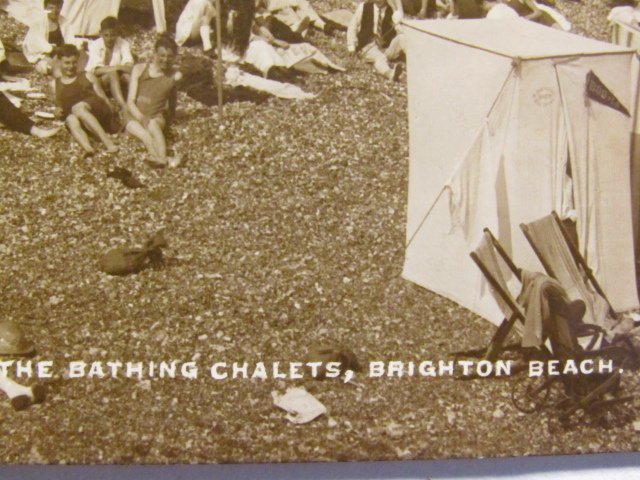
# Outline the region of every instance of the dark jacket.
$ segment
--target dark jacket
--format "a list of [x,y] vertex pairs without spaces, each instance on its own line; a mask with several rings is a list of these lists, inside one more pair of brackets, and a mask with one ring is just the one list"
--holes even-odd
[[396,32],[393,23],[392,17],[393,13],[391,8],[388,5],[384,10],[384,15],[382,21],[381,35],[377,37],[374,27],[374,3],[367,2],[363,5],[363,9],[361,22],[357,37],[357,50],[361,50],[365,46],[375,40],[379,46],[384,48],[388,47],[390,43],[396,35]]

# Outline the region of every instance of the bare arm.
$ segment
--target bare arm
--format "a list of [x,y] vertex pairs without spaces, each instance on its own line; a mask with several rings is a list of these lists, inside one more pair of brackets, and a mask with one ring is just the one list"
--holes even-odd
[[174,87],[169,94],[168,103],[168,122],[172,122],[175,116],[175,114],[177,107],[177,89],[178,88]]
[[114,72],[130,72],[132,68],[132,65],[118,65],[114,66],[107,66],[97,67],[93,70],[93,74],[97,76],[102,76],[102,75]]
[[177,91],[181,81],[183,77],[181,72],[177,71],[174,75],[175,84],[174,88],[170,92],[168,100],[168,105],[169,121],[172,121],[175,116],[175,114],[177,107]]
[[57,80],[53,79],[49,82],[49,86],[51,90],[56,106],[59,106],[60,102],[58,96],[56,86],[56,81]]
[[53,95],[55,106],[55,116],[58,118],[62,118],[62,107],[61,103],[56,87],[56,79],[52,79],[49,84],[51,91]]
[[100,82],[96,77],[96,76],[91,73],[85,73],[87,79],[92,83],[94,91],[100,98],[107,102],[107,104],[111,105],[110,101],[105,92]]
[[144,64],[139,64],[134,66],[132,70],[131,75],[127,100],[127,105],[130,112],[138,121],[142,121],[144,119],[144,115],[141,113],[136,104],[137,94],[138,94],[139,80],[141,75],[144,70],[145,66]]

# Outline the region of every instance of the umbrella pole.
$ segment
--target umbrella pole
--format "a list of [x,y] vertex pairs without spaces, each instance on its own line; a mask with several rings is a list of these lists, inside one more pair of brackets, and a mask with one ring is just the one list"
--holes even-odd
[[216,34],[217,60],[217,64],[216,68],[217,72],[217,85],[219,117],[221,123],[223,119],[223,92],[222,85],[223,81],[222,62],[222,36],[221,31],[222,27],[221,14],[221,0],[216,0]]

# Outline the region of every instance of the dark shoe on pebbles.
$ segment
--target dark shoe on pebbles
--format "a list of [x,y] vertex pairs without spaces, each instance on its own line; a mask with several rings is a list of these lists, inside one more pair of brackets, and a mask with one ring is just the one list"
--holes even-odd
[[393,70],[392,80],[395,82],[399,81],[400,77],[402,73],[402,63],[398,63],[394,65]]
[[162,162],[158,162],[154,160],[148,159],[146,159],[145,162],[146,164],[155,169],[163,169],[167,167],[167,164]]
[[23,410],[27,408],[31,405],[32,401],[29,395],[19,395],[11,399],[11,404],[15,411],[19,411]]
[[37,384],[32,387],[33,403],[35,404],[44,402],[46,398],[47,390],[45,386],[40,384]]
[[129,188],[142,188],[146,186],[141,182],[134,176],[132,172],[125,168],[120,167],[116,167],[107,173],[107,177],[116,179],[120,180],[122,184]]

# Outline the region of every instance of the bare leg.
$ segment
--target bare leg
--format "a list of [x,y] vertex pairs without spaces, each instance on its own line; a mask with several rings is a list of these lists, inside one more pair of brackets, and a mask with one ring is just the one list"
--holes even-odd
[[123,93],[119,75],[118,72],[112,72],[107,75],[109,83],[109,88],[112,95],[122,110],[126,109],[126,101]]
[[11,400],[12,405],[15,410],[21,410],[27,407],[33,403],[38,403],[44,400],[45,392],[42,387],[37,385],[33,388],[21,385],[5,376],[0,376],[0,389],[6,393]]
[[385,51],[385,55],[389,61],[397,60],[402,54],[406,52],[406,36],[402,33],[398,33],[391,42]]
[[165,123],[163,119],[156,118],[152,118],[149,122],[147,129],[153,138],[153,142],[160,158],[166,160],[166,142],[164,134],[164,129]]
[[174,168],[180,166],[182,159],[180,156],[176,156],[168,157],[166,154],[166,142],[164,133],[164,129],[166,124],[164,118],[154,118],[149,121],[148,129],[153,139],[159,154],[163,155],[164,160],[168,166]]
[[57,127],[49,129],[46,129],[33,125],[30,130],[30,134],[36,137],[43,138],[48,138],[53,136],[59,132],[60,128],[61,127]]
[[420,11],[419,9],[418,17],[421,18],[426,18],[427,16],[428,4],[428,0],[421,0]]
[[213,48],[211,42],[211,27],[207,24],[200,26],[199,32],[203,45],[203,49],[205,52],[210,50]]
[[80,121],[74,114],[70,114],[66,119],[66,123],[72,135],[88,155],[95,153],[88,136],[83,129]]
[[153,161],[159,163],[166,163],[165,159],[159,155],[155,145],[154,140],[150,132],[143,127],[137,120],[132,120],[127,123],[126,128],[128,133],[142,141]]
[[97,135],[100,140],[105,146],[109,153],[114,153],[118,150],[114,143],[102,127],[98,120],[92,114],[88,105],[84,102],[81,102],[73,106],[72,112],[82,123],[82,124],[92,132]]
[[396,72],[391,67],[388,62],[387,56],[374,44],[366,47],[362,51],[362,55],[365,61],[374,65],[375,70],[381,75],[393,81]]
[[156,28],[156,32],[160,34],[164,33],[167,29],[166,24],[165,5],[164,1],[160,0],[152,0],[153,9]]
[[13,380],[9,378],[4,376],[0,376],[0,388],[11,398],[22,395],[26,395],[31,396],[31,388],[19,384]]

